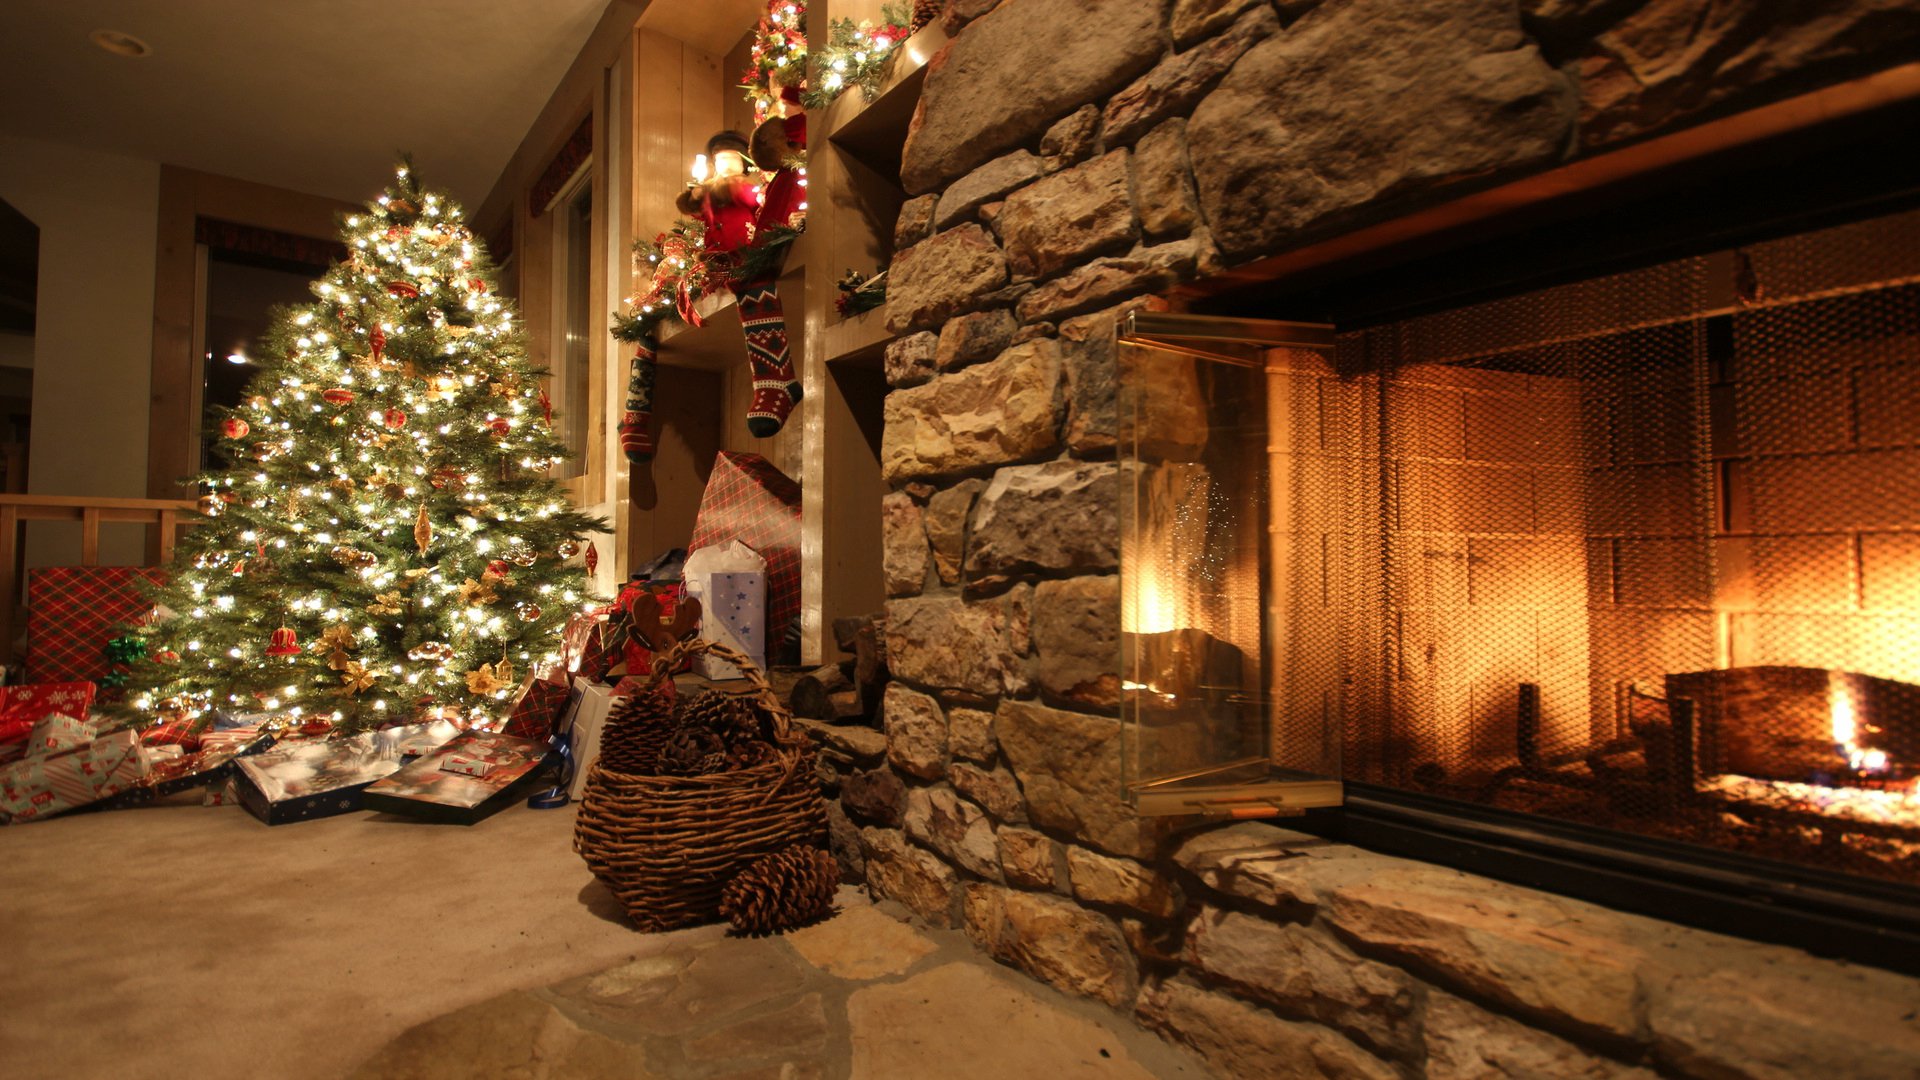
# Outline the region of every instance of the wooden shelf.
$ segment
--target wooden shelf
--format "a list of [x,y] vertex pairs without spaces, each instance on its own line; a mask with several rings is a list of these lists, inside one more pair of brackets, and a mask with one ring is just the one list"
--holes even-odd
[[884,306],[828,324],[824,330],[826,359],[828,363],[877,368],[882,367],[885,348],[896,337],[885,328],[885,310]]
[[[841,119],[833,116],[828,139],[878,173],[898,183],[904,141],[918,103],[925,76],[925,63],[949,42],[947,35],[937,23],[921,29],[898,48],[890,71],[877,96]],[[844,108],[842,101],[861,102],[861,94],[851,89],[835,102],[834,114]]]
[[[693,307],[703,324],[696,327],[674,318],[663,324],[659,336],[658,363],[665,365],[721,372],[733,365],[745,363],[741,321],[735,296],[730,290],[705,296]],[[796,316],[804,302],[804,264],[795,258],[784,270],[779,284],[779,293],[788,317],[790,335],[798,337],[800,324]]]

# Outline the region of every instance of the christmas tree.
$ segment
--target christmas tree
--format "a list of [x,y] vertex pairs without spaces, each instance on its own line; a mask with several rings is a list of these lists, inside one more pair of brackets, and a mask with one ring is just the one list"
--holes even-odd
[[311,286],[316,302],[277,311],[241,406],[216,417],[227,467],[196,478],[210,521],[185,533],[157,602],[162,614],[142,632],[148,648],[126,684],[130,704],[163,717],[201,717],[211,710],[274,710],[359,731],[452,705],[471,720],[499,715],[521,672],[556,652],[565,621],[587,603],[587,534],[603,524],[577,512],[549,471],[567,453],[552,431],[551,409],[508,300],[498,295],[489,258],[451,200],[423,189],[404,165],[385,194],[342,225],[349,256]]

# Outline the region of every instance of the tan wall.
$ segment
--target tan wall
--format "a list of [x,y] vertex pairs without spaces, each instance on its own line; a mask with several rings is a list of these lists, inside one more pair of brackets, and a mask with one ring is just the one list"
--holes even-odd
[[[35,373],[29,492],[41,494],[141,497],[146,493],[149,379],[155,270],[154,258],[160,171],[158,163],[0,135],[0,194],[41,229],[34,363]],[[78,527],[46,525],[30,528],[26,555],[31,566],[78,559]],[[104,532],[100,557],[106,564],[142,561],[142,538],[135,528]]]

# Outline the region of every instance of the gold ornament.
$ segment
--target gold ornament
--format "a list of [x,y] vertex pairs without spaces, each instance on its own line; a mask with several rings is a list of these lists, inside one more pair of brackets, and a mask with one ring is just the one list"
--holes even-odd
[[424,501],[420,506],[414,529],[414,538],[422,555],[426,553],[431,543],[433,532],[432,525]]
[[584,548],[578,541],[568,540],[560,543],[556,549],[558,556],[563,560],[569,560],[579,555]]
[[537,554],[522,543],[516,542],[515,546],[507,552],[505,558],[516,565],[523,567],[530,567],[537,561]]
[[377,676],[358,661],[352,661],[347,663],[341,673],[345,694],[356,694],[372,687]]
[[503,659],[500,663],[497,672],[493,664],[483,664],[478,668],[468,672],[465,676],[469,693],[476,695],[489,695],[505,688],[511,677],[511,666]]
[[519,618],[528,622],[536,621],[541,617],[542,611],[539,606],[530,602],[521,602],[515,605],[515,611]]
[[407,580],[409,586],[415,581],[433,572],[431,568],[411,568],[403,572],[403,575]]
[[445,374],[434,376],[428,380],[428,389],[426,395],[429,400],[452,400],[457,394],[460,388],[460,381],[453,377]]
[[340,671],[348,660],[346,653],[356,648],[357,643],[351,630],[343,625],[335,625],[326,629],[321,636],[310,648],[316,654],[324,653],[329,655],[329,667]]
[[340,545],[333,548],[331,554],[334,560],[346,568],[356,570],[372,567],[378,563],[378,557],[373,553],[353,548],[347,545]]
[[201,553],[193,557],[192,564],[196,569],[212,569],[217,568],[225,564],[229,557],[227,552],[215,550]]
[[460,601],[464,604],[490,604],[497,601],[498,597],[490,581],[477,581],[469,577],[459,588]]
[[204,515],[210,518],[219,516],[225,510],[225,502],[213,495],[201,496],[197,503],[197,509]]
[[454,650],[450,644],[436,641],[430,641],[419,644],[408,651],[408,658],[415,661],[422,661],[443,662],[452,657]]
[[352,631],[345,626],[337,624],[326,629],[313,647],[316,652],[329,651],[337,649],[351,650],[356,647],[356,642]]
[[405,610],[405,600],[400,591],[396,590],[377,595],[374,602],[367,607],[368,612],[375,615],[399,615]]

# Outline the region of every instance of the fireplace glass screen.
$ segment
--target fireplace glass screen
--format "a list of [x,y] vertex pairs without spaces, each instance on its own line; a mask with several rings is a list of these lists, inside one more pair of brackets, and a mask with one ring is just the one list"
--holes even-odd
[[1318,775],[1907,884],[1920,884],[1920,213],[1905,212],[1334,335],[1333,348],[1215,347],[1134,332],[1122,347],[1123,461],[1132,489],[1122,551],[1126,711],[1135,794],[1261,768],[1263,777]]

